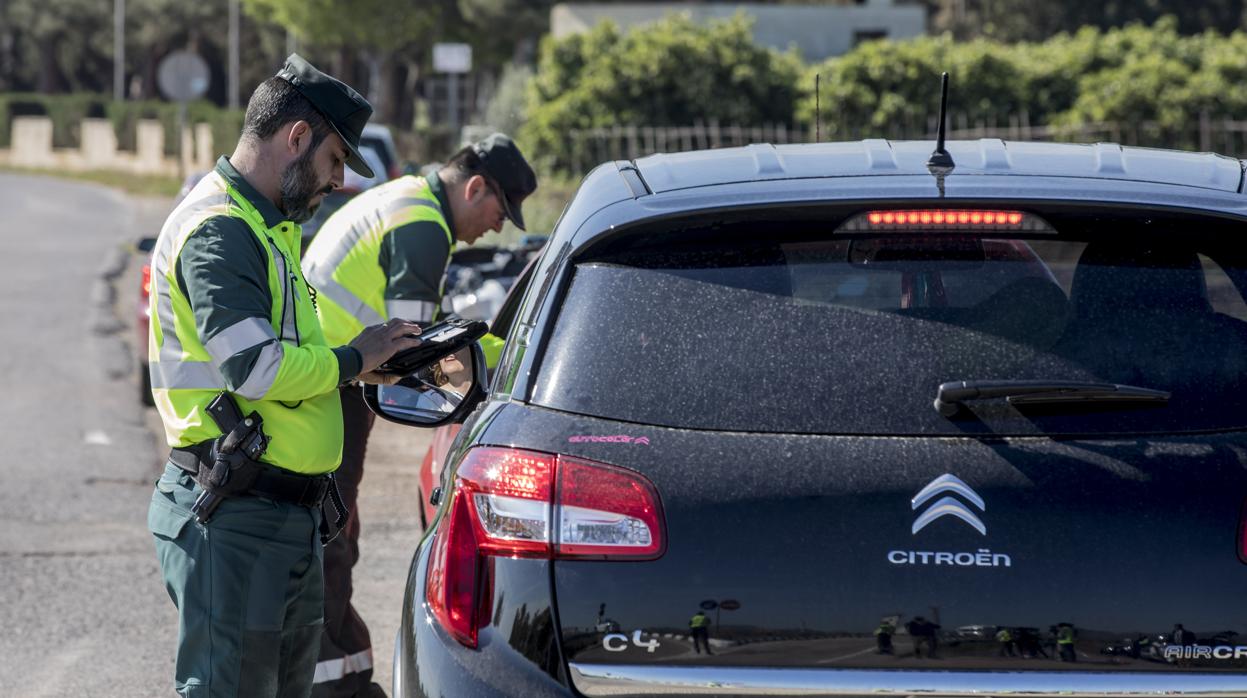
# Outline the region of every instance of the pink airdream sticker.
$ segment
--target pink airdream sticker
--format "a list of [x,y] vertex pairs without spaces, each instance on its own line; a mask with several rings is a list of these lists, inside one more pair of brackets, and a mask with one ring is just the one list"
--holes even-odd
[[620,434],[622,435],[573,435],[568,438],[568,443],[615,443],[641,445],[651,445],[647,436],[636,437]]

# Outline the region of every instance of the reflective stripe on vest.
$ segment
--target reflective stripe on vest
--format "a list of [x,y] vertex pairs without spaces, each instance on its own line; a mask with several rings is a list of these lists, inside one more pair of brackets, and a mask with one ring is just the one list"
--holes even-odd
[[[230,389],[220,367],[240,352],[258,349],[243,382],[231,390],[244,414],[256,410],[263,416],[265,432],[271,439],[264,461],[296,472],[314,474],[333,470],[340,463],[342,443],[341,407],[335,386],[338,376],[323,369],[329,351],[299,270],[289,261],[296,258],[299,228],[288,222],[269,230],[259,212],[216,171],[207,174],[168,219],[153,250],[151,276],[154,312],[149,332],[149,366],[154,400],[163,422],[169,446],[184,447],[215,438],[221,433],[205,408],[220,391]],[[193,310],[177,281],[177,263],[184,244],[207,219],[224,215],[241,220],[261,244],[268,270],[268,291],[272,299],[269,318],[249,317],[216,332],[208,342],[202,342]],[[316,363],[314,391],[324,387],[325,392],[305,400],[280,404],[267,396],[282,374],[290,347],[309,348],[298,352],[299,377],[305,375],[310,355]]]
[[388,279],[387,271],[378,264],[382,245],[386,235],[395,229],[411,223],[426,221],[438,224],[445,234],[451,251],[455,246],[453,237],[435,195],[424,178],[405,176],[371,189],[359,195],[326,221],[304,257],[305,274],[318,293],[318,309],[326,337],[331,344],[346,344],[367,326],[378,324],[391,317],[420,321],[432,320],[436,315],[436,305],[404,305],[418,301],[386,301],[384,297]]

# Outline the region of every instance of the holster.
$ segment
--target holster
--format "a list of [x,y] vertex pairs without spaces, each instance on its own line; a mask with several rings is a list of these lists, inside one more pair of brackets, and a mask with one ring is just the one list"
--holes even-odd
[[324,543],[332,539],[345,523],[348,515],[332,474],[313,476],[302,475],[260,462],[260,458],[266,451],[269,439],[263,432],[261,415],[254,411],[244,419],[233,398],[223,391],[208,405],[208,412],[224,433],[217,439],[182,448],[174,448],[169,459],[191,475],[203,490],[190,510],[201,523],[206,523],[224,499],[242,494],[261,496],[310,508],[321,507],[326,498],[330,499],[335,511],[335,524],[331,531],[326,518],[322,517],[321,536]]
[[201,467],[195,478],[203,489],[222,497],[231,497],[248,491],[253,487],[262,466],[259,462],[250,458],[244,450],[237,448],[229,449],[226,445],[231,435],[226,435],[212,442],[209,450],[208,467]]
[[199,466],[193,472],[194,478],[204,491],[190,509],[201,523],[206,523],[222,500],[252,490],[264,466],[258,461],[267,449],[268,439],[263,432],[261,415],[254,411],[244,419],[236,402],[230,394],[223,391],[208,405],[207,411],[223,432],[222,436],[208,443],[206,454],[201,443],[198,454]]

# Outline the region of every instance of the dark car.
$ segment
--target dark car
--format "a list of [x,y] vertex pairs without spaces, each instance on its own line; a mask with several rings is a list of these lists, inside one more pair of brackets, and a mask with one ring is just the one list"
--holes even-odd
[[[487,386],[478,346],[471,362],[478,381],[451,414],[421,420],[385,412],[389,387],[368,390],[370,404],[386,418],[429,426],[465,419],[431,495],[437,510],[412,559],[395,653],[395,696],[911,695],[1247,695],[1247,646],[1220,645],[1173,663],[1099,653],[1109,643],[1175,624],[1237,633],[1247,568],[1242,532],[1247,484],[1247,210],[1242,161],[1220,156],[1097,145],[1007,143],[997,140],[949,143],[955,169],[927,169],[932,143],[870,140],[659,155],[601,166],[585,178],[529,277],[521,277],[495,328],[508,342]],[[889,654],[876,651],[881,617],[923,618],[929,628],[1016,627],[1017,653],[984,642],[954,642],[956,631],[895,632]]]

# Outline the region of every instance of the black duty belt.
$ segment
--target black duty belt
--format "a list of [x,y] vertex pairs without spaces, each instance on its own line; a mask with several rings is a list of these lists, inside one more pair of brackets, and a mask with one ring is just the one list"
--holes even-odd
[[[312,476],[302,475],[271,466],[266,466],[260,470],[248,493],[277,501],[293,503],[308,508],[315,508],[320,506],[332,487],[332,478],[328,475],[320,475]],[[169,461],[193,476],[197,474],[204,459],[209,458],[210,441],[189,447],[172,449]]]

